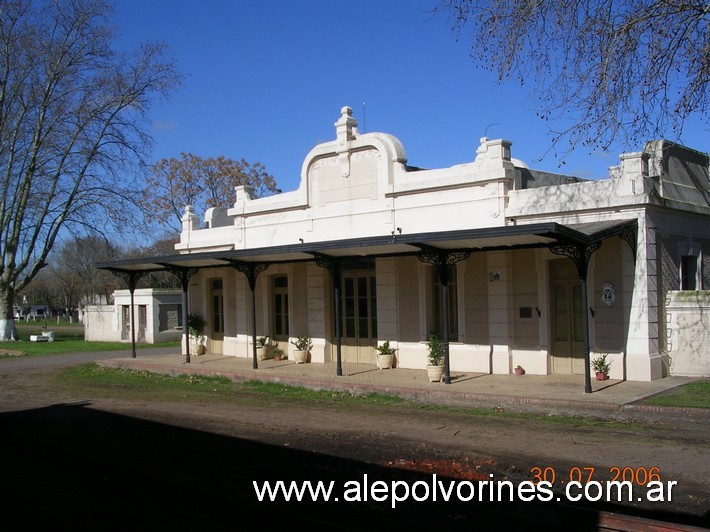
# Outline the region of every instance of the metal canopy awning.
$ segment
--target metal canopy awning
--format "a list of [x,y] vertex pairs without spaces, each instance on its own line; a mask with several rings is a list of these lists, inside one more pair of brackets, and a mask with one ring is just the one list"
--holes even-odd
[[144,273],[176,269],[196,269],[222,267],[237,263],[252,263],[271,264],[314,260],[315,256],[335,258],[360,257],[378,257],[414,255],[424,250],[445,252],[462,251],[474,252],[550,246],[560,244],[590,245],[635,228],[637,223],[635,219],[568,225],[564,225],[553,222],[532,224],[426,233],[402,234],[327,241],[298,243],[287,245],[262,247],[239,250],[228,250],[186,253],[97,263],[97,268],[126,273]]
[[[339,276],[340,264],[343,259],[405,256],[412,255],[434,266],[440,278],[444,316],[444,383],[450,383],[447,299],[448,289],[448,266],[466,258],[474,252],[542,247],[549,247],[553,253],[566,255],[575,262],[582,284],[583,308],[587,308],[586,280],[589,258],[605,239],[615,236],[623,237],[635,252],[637,219],[563,225],[554,222],[426,233],[402,234],[316,242],[300,242],[296,244],[237,250],[230,250],[190,253],[98,263],[97,268],[109,270],[126,279],[131,293],[131,332],[134,358],[135,342],[133,308],[133,295],[138,279],[149,272],[171,271],[181,280],[183,296],[183,324],[188,322],[188,286],[190,277],[200,269],[219,267],[233,267],[247,276],[251,294],[253,354],[254,369],[258,368],[256,352],[256,310],[255,293],[256,277],[272,264],[312,261],[329,270],[333,279],[337,356],[337,375],[342,375],[339,303]],[[591,393],[589,358],[590,353],[588,316],[586,311],[583,315],[585,370],[585,392]],[[184,326],[186,362],[190,362],[188,331]]]

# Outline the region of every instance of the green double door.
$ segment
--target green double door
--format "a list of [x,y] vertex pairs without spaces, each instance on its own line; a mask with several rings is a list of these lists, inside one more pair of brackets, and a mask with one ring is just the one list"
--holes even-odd
[[583,343],[583,313],[581,284],[571,262],[566,259],[562,261],[554,261],[551,277],[551,305],[552,311],[551,338],[552,372],[560,374],[583,374],[585,369]]
[[342,274],[341,299],[342,360],[346,362],[376,364],[377,323],[376,282],[374,270],[364,270],[362,271],[347,271]]

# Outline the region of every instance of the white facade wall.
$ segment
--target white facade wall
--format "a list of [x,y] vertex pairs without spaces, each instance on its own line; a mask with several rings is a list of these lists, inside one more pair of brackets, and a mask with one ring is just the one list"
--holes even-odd
[[112,305],[90,305],[85,307],[84,320],[84,337],[86,341],[120,341],[120,333],[117,326],[116,308]]

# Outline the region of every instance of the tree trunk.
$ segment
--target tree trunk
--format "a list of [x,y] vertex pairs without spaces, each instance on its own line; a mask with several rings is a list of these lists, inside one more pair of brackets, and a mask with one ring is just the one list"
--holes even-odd
[[0,341],[13,341],[19,339],[15,326],[14,313],[14,297],[15,295],[13,287],[5,283],[0,283]]

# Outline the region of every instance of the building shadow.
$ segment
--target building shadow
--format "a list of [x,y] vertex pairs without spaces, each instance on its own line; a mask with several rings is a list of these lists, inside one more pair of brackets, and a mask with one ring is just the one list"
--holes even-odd
[[[424,493],[424,484],[432,485],[432,475],[400,470],[354,460],[169,425],[97,410],[88,403],[75,403],[0,414],[0,499],[3,503],[2,530],[24,530],[41,528],[81,530],[261,530],[306,526],[311,530],[383,530],[387,529],[434,530],[529,530],[534,527],[549,530],[597,530],[598,512],[546,502],[443,501],[441,493],[435,502],[400,501],[393,510],[391,501],[376,502],[370,489],[377,480],[387,487],[395,481],[420,482],[419,494]],[[312,502],[307,496],[303,501],[258,502],[254,486],[262,487],[264,481],[334,482],[332,496],[340,500]],[[358,501],[345,501],[345,483],[355,481],[368,487]]]

